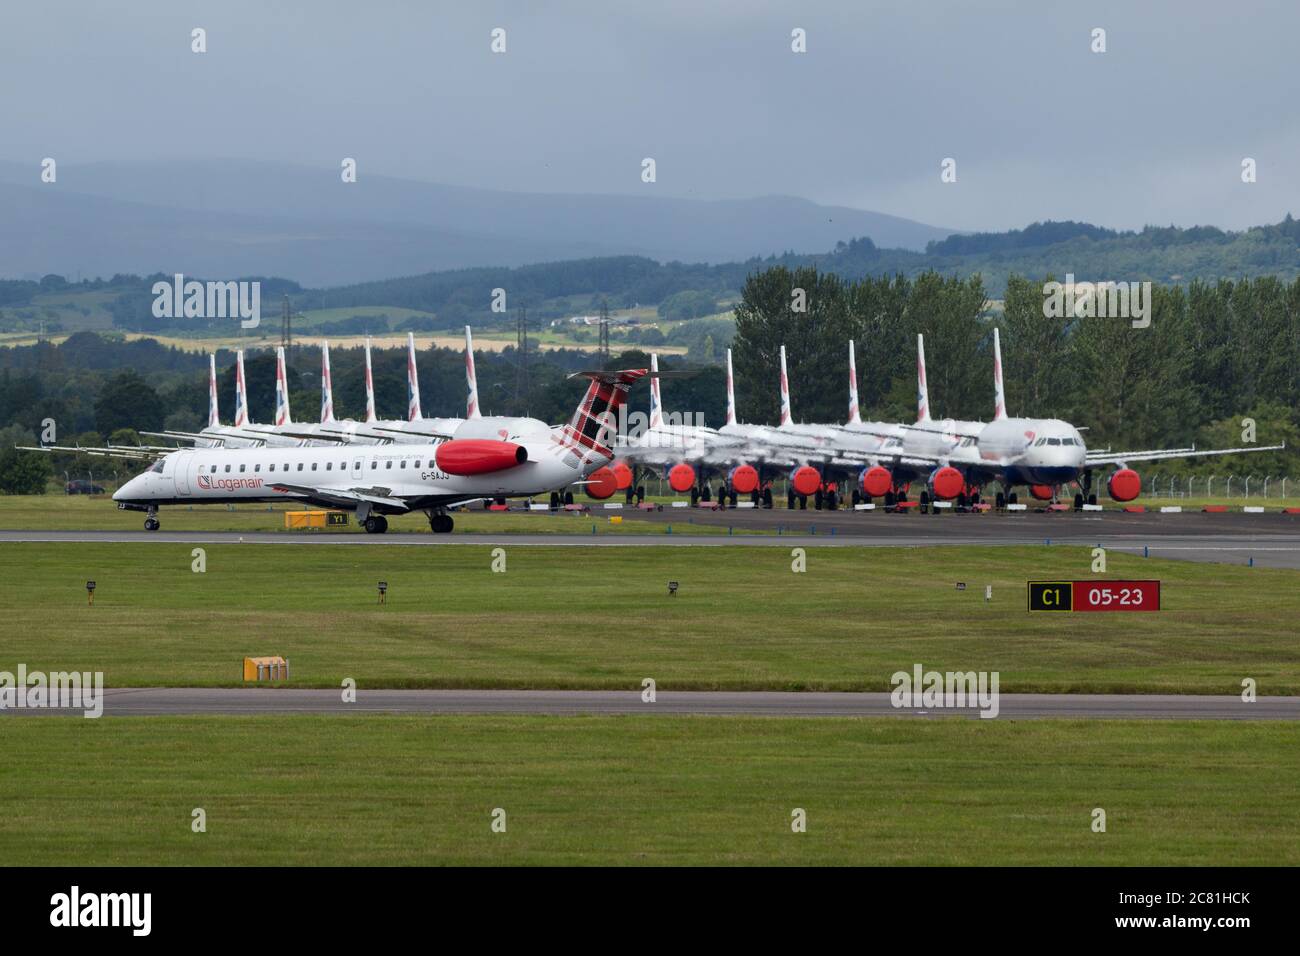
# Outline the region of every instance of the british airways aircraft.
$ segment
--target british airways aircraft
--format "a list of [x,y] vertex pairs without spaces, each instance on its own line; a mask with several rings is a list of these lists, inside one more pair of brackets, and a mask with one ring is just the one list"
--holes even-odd
[[[919,478],[925,483],[919,499],[923,509],[933,500],[954,500],[959,504],[979,501],[982,485],[995,480],[1002,488],[996,499],[998,506],[1017,503],[1016,487],[1026,487],[1038,500],[1053,500],[1061,487],[1076,482],[1075,508],[1097,503],[1093,472],[1109,472],[1104,482],[1108,495],[1117,502],[1133,501],[1141,492],[1141,479],[1131,465],[1140,462],[1281,450],[1285,445],[1203,450],[1176,448],[1118,452],[1089,452],[1079,429],[1064,420],[1008,416],[1005,403],[999,329],[994,328],[994,417],[989,423],[949,420],[935,422],[930,419],[924,373],[924,351],[918,352],[919,412],[916,424],[896,426],[904,432],[901,442],[884,450],[859,477],[865,495],[886,495],[886,505],[905,499],[908,483]],[[892,429],[885,437],[897,436]]]

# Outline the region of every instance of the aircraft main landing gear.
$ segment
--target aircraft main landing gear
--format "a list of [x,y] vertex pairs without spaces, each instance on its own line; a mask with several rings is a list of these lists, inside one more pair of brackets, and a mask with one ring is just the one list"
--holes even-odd
[[453,529],[454,525],[454,520],[450,515],[443,513],[429,514],[429,519],[430,527],[432,532],[438,534],[450,533]]
[[364,521],[363,526],[366,532],[374,534],[381,534],[387,531],[388,523],[384,516],[371,513]]

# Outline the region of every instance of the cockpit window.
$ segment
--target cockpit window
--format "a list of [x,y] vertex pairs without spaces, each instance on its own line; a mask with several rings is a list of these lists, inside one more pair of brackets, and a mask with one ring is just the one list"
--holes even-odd
[[159,459],[147,470],[151,473],[159,474],[163,473],[165,463],[165,459]]
[[1047,441],[1048,445],[1053,446],[1057,446],[1061,445],[1061,439],[1057,438],[1049,438]]

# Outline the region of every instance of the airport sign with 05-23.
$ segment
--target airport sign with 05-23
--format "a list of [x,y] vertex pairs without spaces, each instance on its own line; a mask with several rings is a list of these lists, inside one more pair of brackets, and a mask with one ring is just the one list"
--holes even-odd
[[1029,612],[1040,611],[1074,612],[1095,611],[1160,611],[1160,582],[1156,580],[1085,580],[1081,581],[1028,581],[1028,608]]

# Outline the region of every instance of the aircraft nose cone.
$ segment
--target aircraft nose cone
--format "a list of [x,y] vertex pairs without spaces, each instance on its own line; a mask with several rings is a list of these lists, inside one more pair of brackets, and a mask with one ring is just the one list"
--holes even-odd
[[138,493],[140,487],[141,477],[139,476],[131,479],[112,494],[112,500],[117,501],[131,500],[133,493]]

